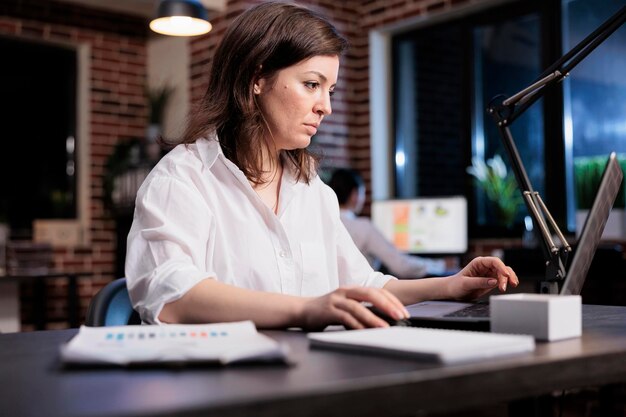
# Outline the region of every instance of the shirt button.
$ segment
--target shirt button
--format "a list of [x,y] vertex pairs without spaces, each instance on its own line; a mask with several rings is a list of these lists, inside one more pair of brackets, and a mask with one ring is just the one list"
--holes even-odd
[[282,250],[279,252],[279,256],[282,258],[286,258],[287,256],[287,255],[286,251]]

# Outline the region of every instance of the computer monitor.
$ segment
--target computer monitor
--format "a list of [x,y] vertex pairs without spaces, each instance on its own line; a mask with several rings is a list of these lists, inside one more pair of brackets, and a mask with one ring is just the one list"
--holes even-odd
[[467,200],[461,196],[436,197],[372,201],[372,221],[389,241],[399,250],[406,253],[421,254],[460,254],[466,252],[468,243],[467,220]]

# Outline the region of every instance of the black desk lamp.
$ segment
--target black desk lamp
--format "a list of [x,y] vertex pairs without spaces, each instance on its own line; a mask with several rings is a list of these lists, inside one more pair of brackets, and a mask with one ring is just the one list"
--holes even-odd
[[[541,246],[546,266],[545,279],[540,286],[540,293],[559,293],[558,283],[565,279],[565,266],[571,248],[545,205],[538,192],[534,190],[527,174],[512,136],[509,127],[516,119],[534,103],[545,94],[547,88],[556,84],[568,76],[570,71],[581,61],[626,21],[626,6],[625,6],[542,73],[534,83],[509,98],[499,95],[492,99],[487,109],[494,119],[499,131],[506,151],[510,159],[514,173],[525,203],[536,227],[535,231]],[[553,231],[562,243],[562,247],[557,247],[552,238]]]

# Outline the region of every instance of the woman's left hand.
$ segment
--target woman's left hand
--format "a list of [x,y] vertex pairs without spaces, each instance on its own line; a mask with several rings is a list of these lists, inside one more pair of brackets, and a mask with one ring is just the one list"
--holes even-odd
[[517,287],[519,280],[514,271],[503,263],[499,258],[491,257],[476,257],[459,272],[449,278],[448,287],[449,298],[454,299],[462,300],[478,298],[486,294],[496,287],[502,292],[506,291],[508,285]]

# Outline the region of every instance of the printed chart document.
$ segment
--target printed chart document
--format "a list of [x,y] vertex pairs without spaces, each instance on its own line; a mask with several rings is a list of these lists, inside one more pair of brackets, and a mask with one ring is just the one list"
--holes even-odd
[[515,335],[465,331],[409,327],[401,327],[396,327],[314,333],[310,333],[308,337],[312,346],[328,348],[358,351],[409,357],[438,362],[445,364],[455,364],[482,360],[497,357],[532,352],[535,347],[534,337],[526,335]]
[[287,357],[287,347],[262,334],[258,333],[252,320],[243,322],[191,325],[156,325],[97,327],[81,327],[78,334],[67,343],[61,347],[61,360],[67,364],[108,364],[121,365],[163,363],[177,363],[196,362],[222,364],[245,361],[285,361]]

